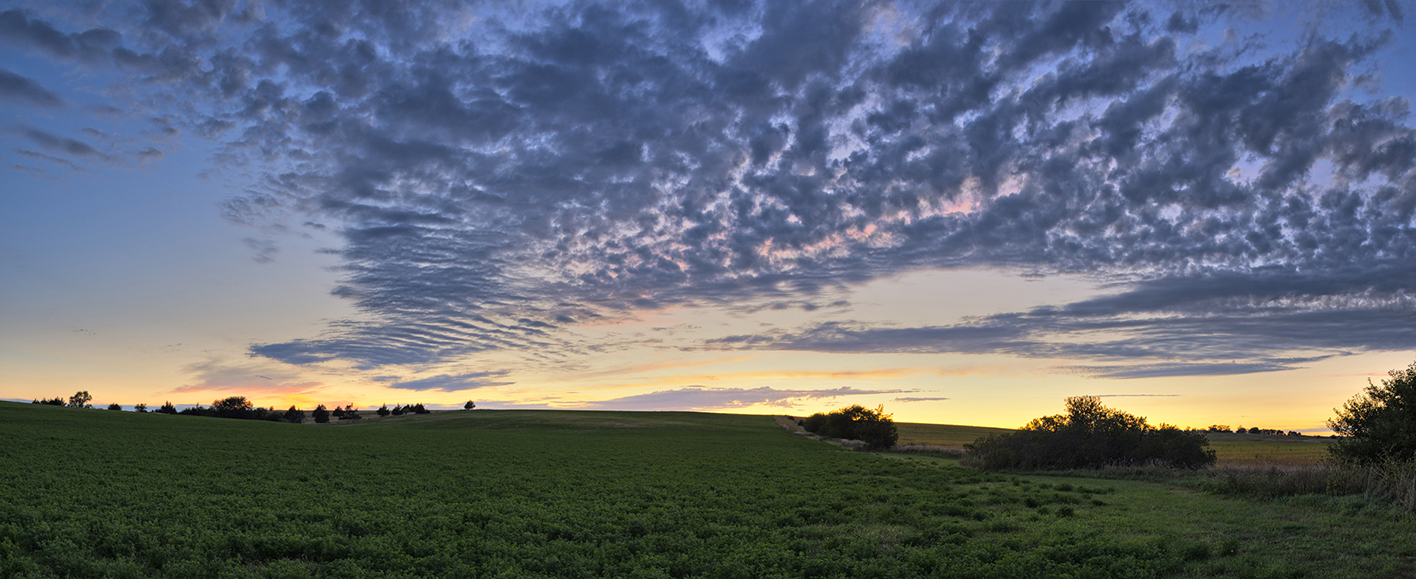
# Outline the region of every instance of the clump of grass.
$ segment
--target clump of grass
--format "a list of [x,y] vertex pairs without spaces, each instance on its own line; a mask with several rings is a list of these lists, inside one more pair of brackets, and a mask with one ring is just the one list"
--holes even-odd
[[1387,459],[1383,461],[1366,464],[1333,461],[1317,465],[1297,466],[1234,466],[1212,469],[1202,485],[1206,490],[1217,493],[1267,498],[1274,498],[1304,495],[1325,495],[1336,496],[1361,495],[1366,498],[1384,500],[1407,512],[1416,512],[1416,460]]

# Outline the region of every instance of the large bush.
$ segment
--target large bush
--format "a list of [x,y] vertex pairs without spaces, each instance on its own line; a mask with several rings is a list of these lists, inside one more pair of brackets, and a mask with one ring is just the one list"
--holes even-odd
[[1341,410],[1336,410],[1337,417],[1327,424],[1338,436],[1336,443],[1328,447],[1336,459],[1361,463],[1372,463],[1393,459],[1416,459],[1416,362],[1406,369],[1389,371],[1390,379],[1382,381],[1380,387],[1369,382],[1365,390],[1346,402]]
[[853,405],[826,414],[818,413],[808,417],[802,423],[803,428],[818,435],[841,439],[860,440],[866,443],[872,448],[889,448],[894,446],[898,439],[898,434],[891,415],[883,412],[883,405],[871,410],[858,405]]
[[1024,469],[1055,470],[1121,465],[1158,464],[1183,468],[1198,468],[1212,465],[1216,457],[1203,432],[1184,430],[1168,425],[1150,426],[1144,418],[1106,407],[1097,396],[1080,396],[1066,399],[1066,414],[1037,418],[1016,432],[981,438],[966,447],[965,463],[985,469]]

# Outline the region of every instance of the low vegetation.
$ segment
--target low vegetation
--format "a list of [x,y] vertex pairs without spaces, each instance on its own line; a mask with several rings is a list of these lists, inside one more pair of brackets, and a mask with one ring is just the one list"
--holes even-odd
[[988,470],[1060,470],[1094,468],[1111,465],[1122,466],[1152,464],[1178,468],[1196,469],[1214,464],[1216,457],[1203,432],[1184,430],[1169,425],[1151,426],[1143,418],[1104,406],[1098,397],[1082,396],[1065,399],[1067,413],[1035,419],[1018,431],[987,436],[967,446],[963,463]]
[[1280,502],[1222,500],[1153,483],[996,473],[960,468],[952,461],[851,451],[784,434],[766,417],[678,413],[487,411],[408,415],[329,429],[257,421],[0,405],[0,461],[27,467],[0,469],[0,577],[882,577],[1378,577],[1416,574],[1416,540],[1406,522]]
[[872,410],[858,405],[853,405],[827,413],[817,413],[807,417],[799,423],[806,431],[822,436],[846,440],[858,440],[863,442],[871,449],[888,449],[894,446],[898,439],[898,433],[891,414],[884,413],[883,405]]

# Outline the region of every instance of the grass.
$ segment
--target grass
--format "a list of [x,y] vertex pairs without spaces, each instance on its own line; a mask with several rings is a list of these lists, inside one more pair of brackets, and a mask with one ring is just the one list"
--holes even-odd
[[0,577],[1393,577],[1416,575],[1416,541],[1407,518],[1362,514],[1319,503],[1235,500],[1199,493],[1188,486],[1152,482],[982,473],[933,457],[856,452],[784,432],[769,417],[678,413],[479,411],[388,418],[330,427],[0,404],[0,540]]

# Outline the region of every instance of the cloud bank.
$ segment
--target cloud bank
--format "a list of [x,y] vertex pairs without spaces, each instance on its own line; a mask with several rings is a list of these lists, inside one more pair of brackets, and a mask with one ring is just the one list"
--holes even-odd
[[[65,16],[62,7],[0,11],[0,39],[73,67],[117,67],[126,109],[161,110],[173,126],[219,143],[213,170],[258,175],[221,209],[234,224],[298,224],[338,232],[345,279],[333,292],[358,307],[361,318],[332,322],[323,334],[252,346],[252,354],[294,364],[346,361],[362,368],[432,365],[501,350],[547,360],[585,350],[563,331],[587,322],[670,305],[762,307],[766,303],[810,303],[825,290],[925,268],[994,267],[1047,274],[1088,273],[1120,290],[1110,297],[976,319],[950,326],[900,327],[836,321],[762,334],[725,336],[694,347],[861,352],[1001,353],[1091,360],[1094,375],[1117,378],[1274,371],[1324,355],[1416,347],[1416,230],[1416,142],[1406,95],[1385,94],[1371,63],[1408,25],[1398,3],[1326,9],[1331,22],[1290,40],[1228,34],[1263,17],[1221,4],[1094,2],[944,2],[919,6],[881,2],[556,3],[504,13],[494,4],[314,1],[265,4],[155,2],[119,3]],[[99,158],[106,154],[81,140],[32,127],[13,128],[50,155]],[[29,79],[0,70],[0,96],[55,107],[63,98]],[[476,388],[497,377],[442,376],[396,385],[415,390]],[[702,390],[703,404],[752,393]],[[654,393],[622,405],[658,404]]]

